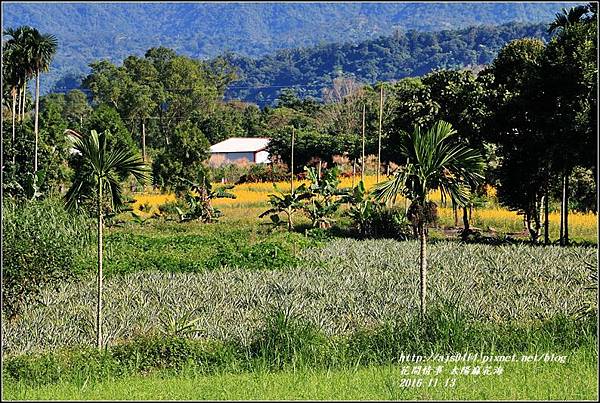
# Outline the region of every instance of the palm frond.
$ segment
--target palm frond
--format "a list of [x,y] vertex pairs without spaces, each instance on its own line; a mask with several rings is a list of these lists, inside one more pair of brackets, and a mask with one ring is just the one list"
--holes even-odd
[[112,209],[116,211],[120,210],[123,205],[123,201],[122,188],[119,180],[115,172],[110,172],[104,179],[102,182],[103,184],[103,193],[109,197],[110,204]]
[[412,200],[425,201],[429,192],[435,189],[439,189],[443,199],[449,198],[461,205],[468,203],[470,196],[470,189],[483,179],[482,171],[484,167],[484,161],[480,154],[464,145],[453,142],[452,138],[456,133],[449,122],[438,121],[427,131],[422,130],[419,126],[415,126],[412,134],[402,132],[400,136],[400,150],[402,154],[408,161],[405,167],[390,180],[377,185],[372,192],[376,199],[386,201],[395,200],[396,195],[401,194]]
[[[107,149],[107,132],[99,133],[92,129],[89,135],[82,135],[70,129],[64,131],[73,139],[73,146],[83,160],[82,172],[79,173],[65,196],[65,202],[68,207],[75,208],[81,200],[89,198],[94,191],[98,180],[102,180],[102,188],[103,192],[109,200],[112,208],[118,211],[123,205],[122,188],[118,173],[132,174],[139,181],[145,181],[148,177],[148,169],[139,156],[126,148]],[[92,174],[84,176],[83,172]]]
[[376,185],[372,191],[372,193],[375,199],[378,200],[387,202],[395,199],[396,195],[404,193],[407,189],[406,183],[409,176],[412,172],[412,167],[407,166],[408,169],[399,172],[395,174],[393,178],[387,181],[382,182]]
[[83,181],[76,179],[66,193],[64,197],[65,206],[69,210],[76,210],[79,206],[79,204],[82,193],[81,191],[84,185]]
[[115,150],[108,155],[105,160],[105,170],[108,172],[112,171],[121,172],[127,172],[135,177],[138,182],[143,183],[149,179],[149,170],[146,164],[141,160],[140,156],[133,153],[128,149],[123,148]]

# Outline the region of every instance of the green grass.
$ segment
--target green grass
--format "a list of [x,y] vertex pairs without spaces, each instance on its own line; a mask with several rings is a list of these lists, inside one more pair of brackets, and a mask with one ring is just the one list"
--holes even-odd
[[579,321],[560,316],[536,325],[499,325],[471,322],[458,312],[441,308],[430,311],[425,322],[414,316],[412,321],[385,325],[372,329],[364,329],[345,336],[328,336],[315,326],[301,318],[290,318],[281,312],[267,319],[266,324],[255,332],[248,344],[231,341],[227,342],[157,334],[151,336],[137,337],[99,351],[90,345],[78,348],[56,349],[43,353],[29,353],[3,357],[3,380],[27,383],[32,387],[63,382],[72,382],[82,385],[88,383],[164,370],[177,374],[188,372],[209,374],[286,370],[303,368],[326,369],[375,365],[385,365],[401,362],[405,354],[416,354],[424,357],[465,352],[489,355],[540,354],[547,352],[586,350],[597,351],[596,320],[592,317]]
[[[597,381],[597,354],[584,350],[578,350],[568,356],[566,363],[540,363],[534,364],[512,363],[501,364],[504,371],[503,375],[455,376],[449,375],[454,364],[444,364],[444,372],[437,376],[402,376],[402,364],[326,370],[317,370],[306,368],[294,371],[267,372],[263,371],[248,373],[207,375],[188,373],[175,376],[159,372],[144,376],[138,375],[95,383],[78,384],[67,382],[33,388],[19,383],[5,383],[3,398],[7,400],[151,400],[259,400],[366,400],[463,399],[478,400],[505,399],[554,400],[596,400],[598,396]],[[438,384],[434,387],[402,387],[402,378],[415,379],[422,378],[426,386],[431,379],[438,378]],[[455,387],[443,387],[446,379],[456,378]]]
[[[197,272],[225,267],[231,267],[254,270],[264,268],[278,269],[295,266],[298,262],[297,255],[304,247],[317,245],[317,240],[299,234],[279,231],[273,233],[270,228],[239,222],[236,226],[229,223],[213,223],[213,224],[156,222],[142,226],[134,225],[109,230],[105,240],[105,271],[108,276],[143,271],[180,272]],[[92,254],[87,265],[92,273],[96,264]]]

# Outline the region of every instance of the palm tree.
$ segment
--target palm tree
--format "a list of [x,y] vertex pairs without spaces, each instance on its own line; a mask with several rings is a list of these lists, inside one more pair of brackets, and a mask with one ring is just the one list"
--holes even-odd
[[16,74],[18,83],[17,88],[17,92],[19,97],[18,114],[20,122],[23,118],[25,113],[26,93],[27,82],[32,78],[34,71],[32,61],[31,48],[28,44],[33,28],[26,26],[21,26],[17,28],[7,28],[3,34],[11,37],[5,44],[11,51],[14,63],[14,73]]
[[417,233],[420,243],[420,291],[421,319],[425,317],[426,311],[427,269],[427,224],[436,221],[436,204],[428,199],[429,192],[440,189],[443,201],[448,197],[459,206],[464,206],[469,200],[471,186],[483,179],[484,159],[479,153],[457,142],[452,136],[456,134],[450,123],[438,121],[431,129],[424,131],[416,125],[412,134],[400,132],[400,153],[408,161],[404,169],[393,178],[376,186],[374,190],[375,199],[388,201],[395,200],[397,194],[401,193],[411,202],[407,215]]
[[[15,121],[17,113],[21,122],[21,104],[25,105],[24,99],[21,95],[22,90],[24,91],[28,80],[31,76],[31,70],[26,43],[27,34],[29,27],[24,26],[17,28],[8,28],[2,33],[11,37],[3,45],[3,76],[5,83],[9,86],[12,99],[12,144],[14,147],[15,139]],[[19,107],[16,111],[17,101],[17,96],[19,96]],[[15,156],[13,153],[13,165],[15,162]]]
[[560,28],[564,29],[568,26],[582,21],[582,17],[590,11],[593,11],[593,6],[587,5],[579,5],[569,9],[568,12],[564,7],[561,13],[556,13],[554,21],[550,24],[548,29],[548,33],[551,33]]
[[36,28],[28,28],[25,33],[25,44],[30,61],[31,68],[36,80],[35,118],[34,125],[35,140],[34,163],[34,172],[38,171],[38,144],[39,130],[38,126],[39,114],[39,101],[40,79],[40,73],[48,71],[52,59],[57,49],[58,43],[56,37],[50,34],[41,34]]
[[102,345],[102,282],[103,276],[102,272],[103,264],[103,217],[102,204],[107,198],[111,207],[116,210],[123,205],[121,184],[119,178],[121,174],[132,175],[139,181],[144,182],[148,177],[148,170],[141,158],[126,147],[118,147],[114,149],[107,149],[107,132],[99,134],[93,129],[90,135],[83,136],[76,132],[68,129],[65,134],[70,134],[74,142],[74,148],[83,160],[80,170],[85,171],[86,175],[76,175],[70,188],[65,196],[65,202],[68,209],[76,209],[84,199],[95,199],[97,207],[98,233],[97,313],[96,318],[97,345],[100,349]]
[[[19,55],[17,46],[8,42],[3,44],[3,81],[10,93],[12,100],[11,116],[12,120],[12,141],[11,145],[14,150],[15,142],[15,131],[16,107],[17,91],[20,85],[18,58]],[[15,162],[15,154],[13,151],[13,165]]]
[[[549,25],[548,34],[560,28],[563,32],[571,26],[581,23],[588,24],[597,21],[597,2],[591,2],[586,5],[579,5],[568,10],[563,8],[561,13],[557,13],[554,21]],[[562,188],[560,225],[559,240],[561,246],[569,245],[569,236],[568,232],[569,228],[568,222],[569,210],[569,173],[568,170],[562,173]]]

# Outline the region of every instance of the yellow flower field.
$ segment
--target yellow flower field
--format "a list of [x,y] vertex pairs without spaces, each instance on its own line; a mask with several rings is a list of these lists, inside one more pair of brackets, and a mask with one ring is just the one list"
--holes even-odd
[[[151,214],[158,211],[158,206],[159,206],[168,202],[175,201],[175,194],[148,193],[143,193],[141,194],[137,193],[132,196],[135,200],[132,206],[135,213],[143,215],[146,213]],[[144,205],[150,205],[150,210],[144,212],[139,209]]]
[[[265,182],[263,183],[246,183],[235,186],[230,192],[236,195],[236,199],[216,199],[212,204],[218,206],[265,205],[268,201],[268,194],[276,192],[272,182]],[[152,214],[158,211],[158,206],[175,200],[174,194],[166,194],[154,192],[146,192],[142,194],[137,193],[131,196],[136,200],[132,207],[135,212],[142,215]],[[360,181],[360,176],[356,176],[353,183],[353,178],[342,178],[340,187],[351,187]],[[288,192],[290,189],[290,181],[275,183],[279,191]],[[376,181],[376,176],[365,176],[365,184],[368,189],[375,185]],[[294,181],[294,189],[304,183],[308,184],[308,181]],[[140,207],[147,204],[151,207],[145,212],[140,210]],[[213,183],[213,188],[223,185],[220,183]],[[381,182],[385,177],[380,177]]]
[[[268,194],[276,192],[272,182],[264,183],[248,183],[236,185],[231,192],[236,195],[236,199],[216,199],[212,205],[227,209],[227,213],[233,214],[237,217],[245,217],[249,214],[253,214],[267,206]],[[472,210],[472,225],[487,230],[489,226],[499,232],[521,232],[523,228],[523,217],[512,211],[502,208],[480,208]],[[134,212],[144,217],[148,217],[158,211],[158,206],[176,200],[174,195],[155,192],[148,192],[132,195],[135,200],[133,207]],[[569,229],[572,237],[597,240],[597,215],[571,212],[569,216]],[[454,215],[451,208],[440,206],[438,210],[440,224],[446,226],[454,226]],[[550,226],[550,232],[553,238],[557,238],[560,224],[560,212],[551,212],[549,216]],[[353,178],[342,178],[340,187],[347,188],[358,183],[360,176]],[[368,190],[376,184],[376,176],[370,175],[365,177],[365,184]],[[276,184],[279,190],[285,192],[290,191],[290,182],[277,182]],[[440,202],[440,192],[433,192],[431,196],[432,201]],[[495,195],[495,189],[491,187],[485,191],[491,196]],[[404,199],[399,196],[396,202],[397,205],[404,205]],[[296,188],[307,181],[294,181],[294,187]],[[462,212],[459,211],[458,224],[462,227]],[[148,206],[143,212],[140,208],[144,205]],[[214,188],[222,185],[219,183],[214,183]],[[386,180],[382,175],[380,181]]]

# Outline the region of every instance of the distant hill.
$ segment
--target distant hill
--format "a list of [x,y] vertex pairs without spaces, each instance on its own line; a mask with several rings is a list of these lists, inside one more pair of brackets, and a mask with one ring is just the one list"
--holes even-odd
[[63,76],[68,75],[58,87],[72,85],[81,74],[89,71],[87,66],[91,61],[102,59],[120,62],[129,54],[142,55],[149,47],[166,46],[191,57],[209,58],[230,50],[245,57],[260,57],[279,49],[304,47],[337,42],[357,43],[384,35],[390,35],[399,30],[435,31],[462,28],[473,25],[496,25],[514,21],[524,23],[549,22],[562,7],[570,7],[578,3],[364,3],[359,2],[339,3],[19,3],[2,2],[3,28],[27,24],[58,37],[59,49],[50,71],[43,80],[43,92],[51,89]]
[[232,85],[226,96],[230,98],[238,98],[264,105],[272,103],[278,96],[282,87],[295,86],[298,95],[320,98],[322,88],[331,86],[333,78],[340,75],[350,76],[361,82],[391,81],[411,76],[421,76],[435,69],[474,67],[489,64],[503,45],[514,39],[527,37],[548,40],[547,24],[532,24],[511,23],[498,26],[479,26],[456,30],[447,30],[436,32],[422,32],[412,31],[365,41],[360,43],[331,44],[305,48],[277,51],[275,54],[256,59],[230,54],[225,56],[229,62],[238,67],[241,79]]

